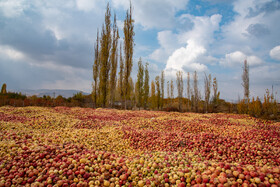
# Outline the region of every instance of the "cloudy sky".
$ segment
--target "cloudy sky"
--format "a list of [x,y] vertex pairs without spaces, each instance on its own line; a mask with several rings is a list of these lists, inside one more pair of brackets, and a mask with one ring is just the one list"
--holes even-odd
[[[230,100],[237,100],[238,96],[243,97],[243,92],[241,84],[242,64],[246,58],[250,66],[250,86],[251,96],[263,96],[266,88],[271,88],[274,84],[274,91],[278,92],[278,101],[280,93],[280,0],[132,0],[133,8],[133,17],[135,21],[135,43],[133,76],[136,80],[137,64],[139,57],[150,64],[150,75],[152,79],[162,70],[166,70],[166,80],[175,80],[175,71],[180,70],[184,71],[185,79],[187,72],[199,71],[200,87],[203,95],[203,81],[204,73],[211,73],[213,77],[217,77],[221,97]],[[93,48],[96,37],[96,30],[102,26],[107,2],[103,0],[0,0],[0,84],[7,83],[8,89],[77,89],[87,92],[91,91],[93,55]],[[122,30],[125,13],[129,6],[129,0],[109,0],[111,8],[117,15],[119,29]]]

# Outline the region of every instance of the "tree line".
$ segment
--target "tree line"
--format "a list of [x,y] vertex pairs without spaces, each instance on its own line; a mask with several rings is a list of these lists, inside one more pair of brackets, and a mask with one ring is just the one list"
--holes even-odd
[[[93,85],[92,98],[94,107],[111,107],[127,109],[134,109],[132,108],[158,110],[200,112],[226,112],[247,113],[253,115],[257,114],[257,116],[263,113],[267,113],[265,108],[269,106],[273,108],[268,110],[275,114],[277,107],[276,100],[268,92],[264,99],[264,105],[261,109],[257,107],[262,105],[259,98],[250,100],[249,93],[249,67],[246,59],[244,63],[242,79],[242,85],[244,89],[244,99],[239,101],[237,105],[220,99],[220,93],[218,90],[218,82],[216,77],[212,78],[211,74],[204,74],[204,95],[201,94],[198,84],[198,75],[196,70],[191,76],[188,71],[186,89],[184,93],[183,71],[177,71],[175,81],[171,80],[167,80],[167,97],[164,93],[165,89],[165,72],[163,71],[150,83],[149,77],[148,62],[144,65],[141,58],[138,61],[137,79],[135,84],[130,76],[133,64],[134,30],[132,15],[132,4],[127,11],[123,29],[124,35],[123,44],[118,44],[119,38],[119,30],[116,23],[116,14],[114,14],[113,22],[111,25],[111,10],[108,2],[104,22],[102,26],[102,31],[100,37],[98,29],[95,45],[93,71]],[[176,85],[178,97],[174,98],[174,89]],[[191,82],[191,77],[192,75],[192,85]],[[117,68],[119,71],[117,75]],[[185,93],[186,97],[183,96]],[[265,115],[270,115],[271,113]]]
[[[102,31],[99,37],[99,30],[97,30],[97,36],[94,49],[93,79],[93,86],[92,96],[94,107],[113,107],[118,104],[116,104],[116,92],[120,93],[120,98],[121,106],[126,109],[131,105],[131,93],[133,89],[133,82],[131,77],[131,73],[133,64],[134,32],[134,21],[132,18],[132,7],[131,3],[128,11],[127,9],[123,30],[124,33],[123,44],[119,44],[119,30],[117,26],[116,18],[116,14],[114,14],[114,20],[112,25],[111,22],[111,10],[108,2],[105,16],[105,20],[102,26]],[[118,64],[120,64],[119,69],[118,78],[117,73]],[[122,53],[124,51],[124,57],[123,57]]]
[[[193,90],[190,86],[190,75],[188,72],[187,94],[187,98],[183,99],[183,72],[178,70],[176,84],[177,82],[178,96],[177,101],[174,97],[174,92],[175,82],[172,80],[167,82],[167,99],[165,99],[164,91],[165,79],[165,74],[163,70],[160,75],[155,77],[155,80],[152,80],[149,86],[149,76],[148,61],[144,66],[141,57],[138,62],[138,66],[137,79],[135,84],[130,76],[133,64],[134,30],[134,21],[132,17],[132,4],[127,11],[123,28],[123,48],[121,42],[119,45],[119,30],[116,21],[116,14],[114,14],[113,23],[111,23],[111,10],[108,2],[106,10],[101,35],[97,29],[97,35],[94,47],[93,79],[92,92],[93,107],[117,107],[125,109],[137,108],[162,110],[166,108],[173,110],[175,109],[174,103],[178,101],[178,111],[185,111],[183,110],[199,112],[200,110],[201,95],[198,89],[197,72],[194,72],[193,77]],[[207,76],[205,74],[205,89],[207,89],[205,96],[205,105],[204,110],[208,113],[210,99],[211,75]],[[215,77],[213,81],[214,93],[214,98],[212,99],[214,103],[218,101],[219,93],[217,93],[217,81]],[[183,108],[183,103],[187,103],[187,108]],[[117,69],[119,69],[118,75],[117,73]]]
[[7,91],[7,85],[4,83],[2,86],[0,94],[0,106],[11,105],[9,106],[20,107],[33,106],[54,107],[58,106],[77,107],[92,107],[92,102],[91,95],[83,95],[81,91],[73,95],[72,97],[66,98],[60,95],[56,97],[52,97],[48,95],[44,95],[40,97],[36,95],[30,96],[26,96],[25,94]]
[[259,97],[258,97],[250,99],[249,78],[249,65],[247,61],[247,60],[244,61],[242,79],[242,84],[244,91],[244,96],[242,100],[239,99],[237,106],[237,112],[241,114],[248,114],[255,117],[261,117],[267,119],[278,119],[279,117],[279,107],[276,99],[272,90],[271,94],[269,90],[270,89],[266,89],[263,99],[262,103]]
[[[60,96],[53,98],[49,96],[45,96],[41,98],[36,96],[27,97],[19,93],[11,93],[6,90],[7,85],[3,84],[1,89],[0,98],[0,106],[6,105],[19,106],[70,106],[91,107],[95,108],[100,107],[107,107],[123,109],[136,109],[173,111],[186,112],[201,112],[205,113],[212,112],[222,112],[248,114],[253,116],[274,119],[278,118],[278,105],[274,94],[267,90],[262,103],[259,97],[250,99],[249,80],[249,65],[247,60],[244,61],[242,79],[242,85],[244,89],[244,97],[236,104],[220,99],[220,93],[218,90],[218,80],[210,74],[204,73],[204,90],[203,95],[199,89],[198,80],[198,75],[196,71],[192,73],[188,72],[185,76],[182,71],[176,71],[176,80],[171,79],[166,81],[164,70],[152,80],[150,80],[149,71],[149,62],[144,63],[140,57],[138,63],[137,78],[135,82],[131,79],[131,73],[133,65],[134,35],[134,21],[132,17],[132,4],[126,12],[123,28],[123,43],[119,42],[120,36],[115,13],[111,24],[111,10],[108,2],[106,10],[104,22],[100,33],[98,28],[94,49],[94,59],[92,69],[93,82],[92,85],[92,93],[88,96],[78,93],[69,98],[64,98]],[[174,89],[177,89],[177,97],[174,96]],[[183,80],[187,80],[185,84]]]

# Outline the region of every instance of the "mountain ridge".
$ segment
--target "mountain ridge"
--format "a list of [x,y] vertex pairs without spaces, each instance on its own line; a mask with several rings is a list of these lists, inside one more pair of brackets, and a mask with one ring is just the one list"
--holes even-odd
[[53,98],[55,98],[60,95],[66,98],[73,97],[76,93],[81,92],[85,95],[89,95],[89,93],[84,92],[80,90],[75,90],[57,89],[21,89],[17,90],[12,90],[12,92],[22,93],[23,94],[27,96],[31,96],[36,95],[38,97],[49,96]]

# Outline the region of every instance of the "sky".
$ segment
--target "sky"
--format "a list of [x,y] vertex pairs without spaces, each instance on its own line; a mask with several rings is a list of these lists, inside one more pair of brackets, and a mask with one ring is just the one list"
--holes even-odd
[[[132,77],[136,81],[138,59],[141,57],[144,63],[149,62],[150,79],[154,79],[164,69],[167,81],[176,81],[176,71],[181,70],[184,74],[184,87],[186,91],[186,82],[187,72],[198,72],[199,86],[202,97],[204,88],[203,78],[207,73],[218,79],[218,88],[221,93],[221,97],[232,102],[243,97],[242,78],[241,80],[243,62],[246,58],[249,64],[250,86],[250,97],[256,96],[263,97],[265,90],[273,88],[279,102],[280,85],[280,0],[132,0],[135,34],[134,63]],[[126,11],[129,7],[129,0],[40,0],[0,0],[0,84],[6,83],[8,90],[29,89],[75,89],[90,93],[92,81],[92,68],[94,56],[94,45],[96,38],[97,28],[101,28],[104,21],[104,16],[107,2],[109,2],[113,14],[117,14],[117,22],[121,35],[120,43],[123,39],[123,23]]]

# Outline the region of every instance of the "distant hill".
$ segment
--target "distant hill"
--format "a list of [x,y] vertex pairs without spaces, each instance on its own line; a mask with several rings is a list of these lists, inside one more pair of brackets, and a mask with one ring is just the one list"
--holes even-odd
[[79,92],[81,92],[85,95],[89,95],[89,93],[83,92],[79,90],[72,90],[54,89],[41,89],[35,90],[25,89],[23,90],[13,90],[13,92],[20,92],[25,95],[28,96],[30,96],[35,95],[39,97],[43,97],[44,95],[52,97],[58,97],[56,96],[60,95],[66,98],[72,97],[75,94]]

